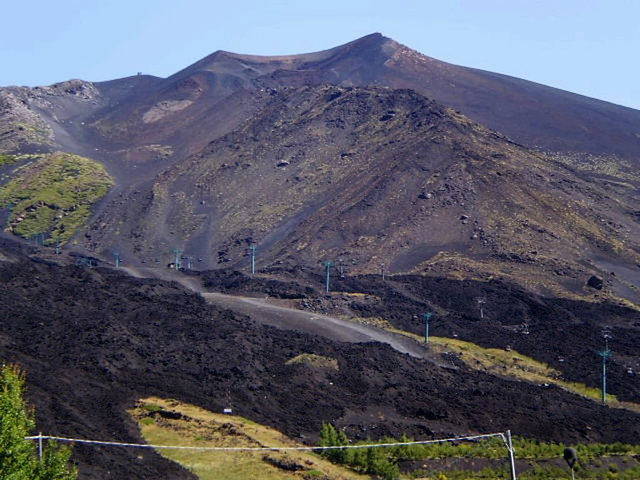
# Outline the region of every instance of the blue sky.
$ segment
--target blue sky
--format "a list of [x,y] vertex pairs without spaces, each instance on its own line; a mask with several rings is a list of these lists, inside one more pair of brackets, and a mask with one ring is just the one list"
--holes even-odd
[[528,0],[348,1],[322,0],[314,2],[271,0],[264,1],[146,0],[11,0],[2,3],[0,33],[0,85],[45,85],[73,78],[95,81],[111,80],[141,72],[166,77],[216,50],[263,55],[305,53],[334,47],[373,32],[378,32],[422,53],[448,62],[511,75],[634,108],[640,109],[640,1],[632,0]]

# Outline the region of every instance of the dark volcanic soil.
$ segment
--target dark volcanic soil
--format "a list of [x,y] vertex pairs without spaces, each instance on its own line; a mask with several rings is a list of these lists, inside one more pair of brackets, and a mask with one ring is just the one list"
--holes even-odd
[[[601,358],[598,353],[605,348],[603,333],[609,337],[609,348],[614,352],[607,365],[608,391],[617,395],[620,399],[640,403],[640,358],[637,353],[640,342],[640,312],[616,303],[547,298],[532,294],[515,285],[499,280],[484,282],[467,280],[461,281],[428,276],[408,275],[387,276],[384,281],[379,274],[345,277],[334,275],[331,286],[333,291],[367,294],[361,298],[336,293],[329,296],[323,295],[324,279],[320,267],[315,271],[302,268],[295,271],[270,270],[270,278],[251,277],[239,272],[208,272],[203,275],[205,286],[213,290],[239,294],[263,292],[274,297],[299,299],[300,308],[327,314],[346,314],[357,317],[378,317],[386,319],[402,330],[424,335],[424,323],[421,314],[428,311],[435,314],[430,323],[431,335],[458,338],[487,347],[512,349],[546,363],[563,373],[567,380],[580,382],[596,388],[601,387]],[[482,301],[482,319],[479,311]]]
[[[24,256],[7,243],[0,245],[6,258],[0,261],[0,296],[3,306],[0,324],[0,360],[20,363],[27,371],[30,397],[37,409],[38,427],[43,433],[95,439],[138,442],[142,439],[126,411],[138,398],[149,395],[177,398],[218,412],[229,405],[239,414],[309,442],[316,441],[323,420],[345,427],[352,437],[373,437],[406,434],[421,438],[464,433],[512,430],[514,434],[560,442],[595,441],[637,443],[640,415],[599,405],[561,390],[507,380],[467,370],[461,365],[440,366],[434,361],[402,355],[386,345],[341,343],[302,333],[266,327],[235,314],[206,304],[201,297],[175,283],[131,278],[113,269],[55,265]],[[76,446],[74,455],[84,478],[191,478],[190,474],[150,452],[125,449]],[[284,362],[301,353],[314,353],[338,359],[339,371],[320,370]],[[475,321],[460,314],[459,325]]]

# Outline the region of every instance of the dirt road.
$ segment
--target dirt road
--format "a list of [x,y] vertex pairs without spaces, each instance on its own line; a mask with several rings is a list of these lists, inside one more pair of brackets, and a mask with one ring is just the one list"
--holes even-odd
[[425,358],[428,352],[421,344],[409,338],[373,327],[329,316],[311,313],[305,311],[273,304],[269,299],[205,292],[196,278],[185,276],[170,269],[144,268],[130,268],[123,268],[131,275],[137,277],[151,277],[165,280],[176,281],[188,289],[198,292],[208,302],[234,311],[247,316],[259,323],[276,327],[285,330],[294,330],[324,337],[336,341],[351,343],[379,342],[387,344],[399,352],[420,358]]
[[337,341],[353,343],[375,342],[386,343],[398,351],[416,357],[424,358],[426,351],[423,346],[409,338],[372,327],[329,316],[311,313],[295,309],[272,304],[266,299],[229,295],[217,293],[202,293],[203,297],[209,302],[248,316],[255,321],[282,329],[295,330],[322,336]]

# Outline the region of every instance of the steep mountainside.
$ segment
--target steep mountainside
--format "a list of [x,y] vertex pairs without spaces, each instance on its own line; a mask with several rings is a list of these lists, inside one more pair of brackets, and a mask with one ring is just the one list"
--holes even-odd
[[[59,150],[80,154],[103,163],[116,183],[106,198],[92,206],[94,221],[73,240],[96,255],[122,251],[130,263],[166,264],[176,248],[198,259],[199,268],[238,263],[252,241],[260,244],[263,265],[275,262],[311,263],[327,260],[349,262],[355,271],[368,273],[383,263],[392,271],[431,271],[482,278],[495,274],[554,291],[579,291],[591,274],[610,278],[615,293],[638,302],[638,162],[640,158],[640,112],[514,78],[453,65],[427,57],[377,33],[338,47],[317,53],[264,58],[218,51],[165,79],[142,75],[97,84],[75,80],[46,87],[11,87],[0,89],[0,153],[20,154]],[[2,167],[3,182],[19,173],[26,157],[15,157],[15,167]],[[493,133],[475,124],[474,120],[502,133]],[[17,221],[5,210],[8,225]]]
[[13,152],[27,148],[63,147],[75,153],[96,155],[100,160],[117,164],[123,157],[134,163],[194,153],[208,142],[236,126],[239,121],[252,115],[260,106],[245,96],[247,92],[307,85],[376,86],[411,89],[462,112],[467,116],[507,135],[517,142],[550,151],[574,152],[585,165],[595,162],[589,155],[616,155],[637,165],[640,148],[640,112],[508,76],[457,66],[428,57],[379,34],[373,34],[350,43],[323,52],[277,57],[262,57],[218,51],[166,79],[143,75],[96,84],[75,80],[47,87],[0,89],[2,104],[1,143],[3,150]]
[[[637,165],[640,148],[640,115],[638,111],[507,76],[449,64],[426,56],[379,34],[373,34],[342,46],[316,53],[276,57],[262,57],[219,51],[164,80],[153,93],[118,109],[116,115],[136,121],[142,113],[150,116],[153,108],[164,110],[167,121],[171,121],[171,113],[200,109],[196,104],[208,105],[211,114],[220,109],[210,107],[221,99],[241,90],[309,85],[386,86],[393,88],[409,88],[458,110],[473,119],[505,134],[521,143],[546,150],[598,154],[613,154],[632,159]],[[224,115],[217,115],[219,122],[226,122],[224,109]],[[184,119],[183,112],[174,119]],[[114,121],[110,117],[103,121],[109,123]]]
[[12,87],[0,88],[0,150],[4,153],[30,153],[48,151],[57,149],[71,152],[91,155],[95,154],[95,148],[91,141],[85,138],[85,120],[97,111],[114,107],[134,97],[145,94],[159,78],[141,75],[97,84],[80,80],[72,80],[44,87]]
[[265,108],[233,132],[211,143],[207,148],[161,173],[153,183],[107,206],[96,220],[85,245],[98,252],[103,245],[122,250],[130,243],[133,249],[127,254],[154,265],[168,263],[175,248],[196,259],[197,268],[247,264],[246,254],[253,243],[258,246],[259,264],[317,265],[326,260],[345,265],[350,272],[373,272],[383,263],[390,272],[429,272],[439,275],[485,279],[503,276],[545,293],[582,293],[587,279],[594,274],[612,277],[607,283],[623,296],[638,299],[636,264],[640,264],[640,226],[637,215],[637,177],[602,180],[590,178],[550,157],[528,150],[448,109],[409,90],[327,87],[300,87],[271,92]]

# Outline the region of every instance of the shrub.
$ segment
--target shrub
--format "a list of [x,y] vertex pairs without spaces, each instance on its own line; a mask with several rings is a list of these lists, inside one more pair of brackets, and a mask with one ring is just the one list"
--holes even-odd
[[3,365],[0,374],[0,478],[4,479],[27,480],[74,480],[77,476],[76,470],[68,466],[71,450],[67,447],[60,447],[53,441],[48,441],[41,459],[36,456],[37,445],[33,441],[25,439],[35,427],[34,412],[26,403],[24,396],[25,375],[16,365]]

